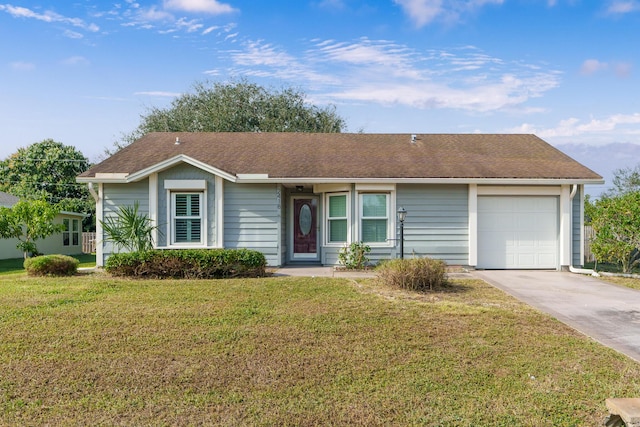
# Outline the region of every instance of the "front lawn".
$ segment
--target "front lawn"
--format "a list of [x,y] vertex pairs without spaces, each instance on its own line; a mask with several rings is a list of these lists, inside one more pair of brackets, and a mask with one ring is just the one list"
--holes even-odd
[[[0,275],[7,274],[19,273],[25,271],[23,266],[24,260],[22,257],[17,259],[8,259],[0,260]],[[96,263],[96,254],[80,254],[78,255],[71,255],[80,261],[79,267],[95,267]]]
[[131,281],[95,274],[61,279],[0,276],[0,425],[275,425],[600,426],[606,413],[605,398],[640,396],[640,365],[610,350],[480,281],[459,281],[447,292],[424,295],[382,289],[371,280],[354,281],[325,278],[280,278],[202,281]]

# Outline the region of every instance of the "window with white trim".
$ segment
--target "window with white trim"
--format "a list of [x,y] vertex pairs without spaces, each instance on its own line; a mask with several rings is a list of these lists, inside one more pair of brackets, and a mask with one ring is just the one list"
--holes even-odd
[[63,241],[63,246],[71,246],[69,245],[78,246],[79,244],[79,219],[72,219],[64,218],[63,223],[64,229],[62,233]]
[[203,244],[203,192],[174,192],[170,194],[172,199],[171,219],[172,231],[171,244]]
[[385,193],[362,193],[360,196],[360,240],[366,243],[386,243],[389,235],[389,194]]
[[348,193],[335,193],[327,195],[327,243],[346,243],[348,240]]

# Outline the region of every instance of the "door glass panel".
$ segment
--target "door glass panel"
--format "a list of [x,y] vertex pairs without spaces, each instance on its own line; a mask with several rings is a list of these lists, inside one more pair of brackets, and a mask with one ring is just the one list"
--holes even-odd
[[299,222],[300,230],[303,236],[307,236],[310,233],[312,224],[312,215],[311,210],[308,204],[304,204],[300,209],[299,218]]

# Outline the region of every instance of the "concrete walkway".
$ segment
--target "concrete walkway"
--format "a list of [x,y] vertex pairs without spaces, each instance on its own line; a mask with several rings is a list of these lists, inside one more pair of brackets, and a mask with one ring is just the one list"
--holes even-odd
[[501,270],[499,271],[475,271],[473,275],[484,280],[508,293],[531,306],[551,315],[564,323],[602,343],[640,362],[640,291],[606,283],[594,277],[554,271],[527,271]]
[[329,277],[352,278],[366,278],[375,277],[375,273],[372,271],[352,271],[337,269],[332,268],[334,267],[318,266],[287,266],[275,270],[273,273],[274,276],[286,276],[309,277]]

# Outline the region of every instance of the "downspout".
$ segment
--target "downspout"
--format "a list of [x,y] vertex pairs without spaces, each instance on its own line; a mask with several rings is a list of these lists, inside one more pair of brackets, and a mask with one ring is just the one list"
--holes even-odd
[[[595,271],[591,269],[577,268],[570,264],[569,266],[569,270],[571,273],[591,275],[595,276],[599,276],[599,274],[595,272]],[[572,189],[570,193],[570,199],[572,212],[571,215],[573,218],[573,199],[577,192],[578,186],[577,184],[573,184]],[[573,238],[572,241],[573,243]]]

